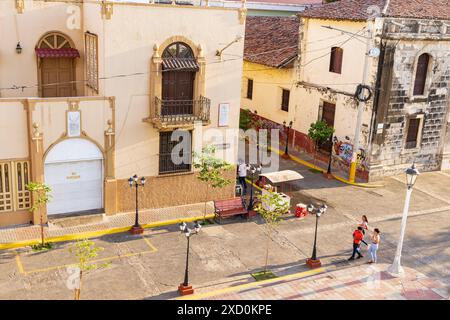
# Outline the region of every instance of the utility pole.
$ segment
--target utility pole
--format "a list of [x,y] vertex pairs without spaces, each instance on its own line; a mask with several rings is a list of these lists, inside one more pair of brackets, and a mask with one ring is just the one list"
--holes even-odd
[[[360,99],[359,100],[358,107],[357,122],[355,130],[354,142],[352,158],[350,167],[349,178],[350,183],[355,181],[357,163],[357,156],[359,149],[359,145],[360,135],[362,123],[362,118],[364,110],[366,103]],[[366,42],[366,47],[364,67],[363,74],[363,80],[362,85],[367,85],[368,79],[369,70],[367,69],[372,65],[369,65],[369,52],[371,48],[371,43],[373,30],[372,29],[374,24],[370,21],[368,21],[368,31],[367,29],[368,34]],[[362,90],[361,95],[364,93]]]

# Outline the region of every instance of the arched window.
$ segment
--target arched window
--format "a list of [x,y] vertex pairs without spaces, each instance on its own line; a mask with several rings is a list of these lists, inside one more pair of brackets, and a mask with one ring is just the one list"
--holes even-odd
[[78,50],[72,47],[72,42],[63,33],[53,32],[45,35],[40,39],[35,50],[38,58],[39,80],[39,88],[41,97],[68,97],[76,95],[75,76],[75,63],[74,59],[80,57]]
[[425,54],[420,55],[418,59],[415,79],[414,86],[413,95],[424,95],[425,93],[425,89],[428,71],[430,59],[430,55],[426,53],[423,53]]
[[38,48],[43,49],[53,49],[70,48],[72,47],[69,40],[62,34],[58,33],[51,33],[46,35],[39,41]]
[[161,113],[163,116],[184,115],[192,115],[194,102],[194,85],[196,73],[200,68],[194,56],[192,49],[186,44],[182,42],[176,42],[171,44],[163,51],[162,58],[163,71],[162,82],[162,98]]
[[163,59],[172,58],[194,59],[194,55],[191,49],[187,44],[181,42],[177,42],[168,46],[164,51],[162,57]]

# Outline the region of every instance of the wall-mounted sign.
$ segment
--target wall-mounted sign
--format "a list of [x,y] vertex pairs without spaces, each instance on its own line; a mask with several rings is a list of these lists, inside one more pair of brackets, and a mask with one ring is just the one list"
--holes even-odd
[[66,176],[66,179],[69,180],[77,180],[81,178],[81,176],[75,172],[72,172],[70,176]]
[[68,111],[67,114],[67,127],[68,133],[67,133],[69,137],[79,137],[81,133],[81,115],[80,111]]
[[219,113],[218,126],[221,127],[228,126],[229,124],[229,113],[230,107],[229,103],[220,103],[219,106],[219,110],[218,115]]

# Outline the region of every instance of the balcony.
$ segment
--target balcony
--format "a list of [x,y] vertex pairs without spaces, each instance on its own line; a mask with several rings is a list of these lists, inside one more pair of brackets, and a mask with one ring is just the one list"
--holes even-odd
[[193,128],[194,122],[201,121],[203,125],[208,125],[210,122],[210,99],[200,96],[199,100],[162,100],[155,96],[154,111],[150,120],[157,129],[167,129],[184,128],[186,129]]

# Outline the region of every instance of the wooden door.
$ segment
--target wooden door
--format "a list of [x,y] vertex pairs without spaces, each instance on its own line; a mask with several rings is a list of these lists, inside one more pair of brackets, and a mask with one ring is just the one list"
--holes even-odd
[[73,81],[75,81],[73,62],[73,58],[42,58],[41,65],[41,79],[42,97],[67,97],[74,96],[75,91],[74,89],[75,85]]
[[163,73],[163,78],[162,97],[163,101],[162,112],[163,115],[192,114],[193,112],[193,104],[194,84],[195,72],[179,71],[168,71]]
[[[329,126],[334,127],[335,115],[335,104],[324,102],[323,105],[322,115],[322,119],[321,120],[326,122]],[[331,151],[332,147],[332,141],[328,140],[320,146],[320,150],[325,152],[328,153]]]

